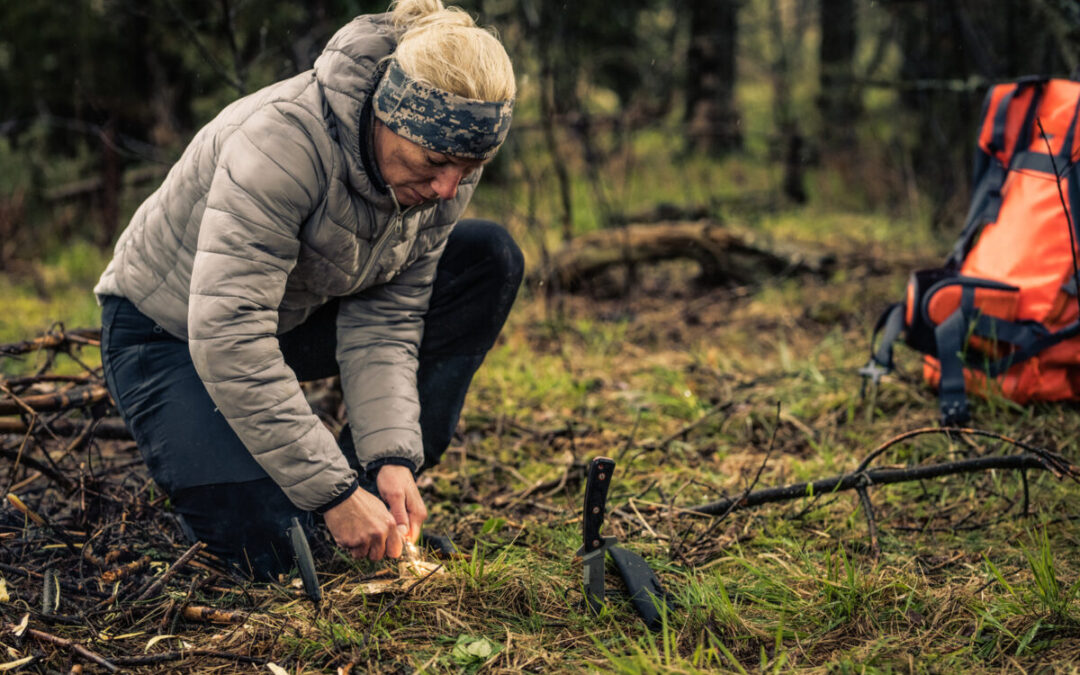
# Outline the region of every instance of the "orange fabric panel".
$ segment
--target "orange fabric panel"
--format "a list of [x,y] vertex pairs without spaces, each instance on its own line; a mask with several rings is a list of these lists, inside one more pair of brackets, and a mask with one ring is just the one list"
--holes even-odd
[[[1061,128],[1046,128],[1053,154],[1060,153],[1067,129],[1063,127],[1071,121],[1076,102],[1080,95],[1080,83],[1067,80],[1053,79],[1044,86],[1037,115],[1045,126],[1048,120],[1061,120]],[[1014,154],[1016,143],[1035,89],[1030,86],[1011,102],[1006,118],[1005,148],[995,156],[1004,163]],[[995,85],[991,93],[990,103],[980,131],[978,143],[980,148],[989,153],[989,145],[992,139],[995,116],[999,105],[1004,97],[1016,89],[1016,84]],[[1046,152],[1046,145],[1035,124],[1032,128],[1030,150]],[[1075,157],[1080,147],[1080,134],[1076,134],[1069,155]]]
[[[1038,356],[1015,366],[996,378],[989,380],[984,373],[968,369],[964,370],[966,392],[970,395],[985,397],[995,394],[1005,397],[1022,405],[1035,400],[1044,401],[1058,401],[1077,398],[1080,394],[1080,368],[1047,367]],[[924,379],[936,390],[940,384],[940,366],[938,360],[926,355],[923,366]]]
[[[1031,172],[1013,171],[1007,179],[1003,193],[1008,195],[1003,201],[997,222],[987,225],[961,267],[961,274],[995,280],[1021,287],[1017,318],[1023,320],[1041,320],[1049,314],[1062,285],[1072,270],[1068,225],[1059,195],[1057,183],[1052,176]],[[1062,179],[1062,189],[1068,194],[1067,180]],[[1017,255],[1017,251],[1025,251],[1023,256]]]
[[[1072,122],[1077,102],[1080,97],[1080,83],[1066,80],[1051,80],[1046,86],[1039,104],[1037,116],[1043,123],[1050,145],[1052,154],[1059,155],[1068,131],[1067,125]],[[1037,125],[1033,129],[1029,149],[1039,152],[1046,152],[1046,142],[1041,135]],[[1080,144],[1080,135],[1074,134],[1073,144],[1068,154],[1073,155]],[[1058,122],[1060,126],[1056,129],[1051,120]]]
[[[1018,291],[984,288],[975,288],[974,304],[977,309],[983,313],[997,318],[1010,321],[1015,320],[1017,313]],[[934,293],[927,305],[927,313],[932,323],[936,325],[942,323],[960,306],[963,289],[959,284],[944,286]]]

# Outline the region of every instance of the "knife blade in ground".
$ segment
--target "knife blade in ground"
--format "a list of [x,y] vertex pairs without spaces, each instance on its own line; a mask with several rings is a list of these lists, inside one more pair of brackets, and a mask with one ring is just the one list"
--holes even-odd
[[605,553],[608,547],[615,543],[615,539],[602,537],[600,533],[606,511],[606,501],[615,465],[614,460],[604,457],[597,457],[590,462],[586,481],[582,524],[583,544],[579,551],[583,560],[583,591],[590,609],[597,612],[604,604],[604,573]]
[[289,530],[289,537],[298,569],[304,585],[305,591],[317,606],[322,600],[322,592],[318,580],[313,558],[305,531],[297,518],[293,516]]

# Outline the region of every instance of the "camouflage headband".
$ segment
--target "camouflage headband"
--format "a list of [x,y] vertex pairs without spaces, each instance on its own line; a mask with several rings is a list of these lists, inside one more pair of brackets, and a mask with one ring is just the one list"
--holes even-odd
[[465,98],[420,82],[409,77],[395,60],[390,59],[386,70],[373,95],[374,115],[397,134],[417,144],[434,151],[463,158],[484,160],[492,157],[505,139],[510,127],[513,101],[489,102]]

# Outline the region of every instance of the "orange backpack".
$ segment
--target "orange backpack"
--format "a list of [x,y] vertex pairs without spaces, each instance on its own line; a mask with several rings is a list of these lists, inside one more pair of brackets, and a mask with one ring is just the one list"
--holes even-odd
[[[1080,301],[1078,289],[1076,214],[1080,204],[1080,134],[1077,129],[1080,106],[1080,81],[1028,77],[1017,82],[993,86],[986,96],[975,156],[974,191],[964,230],[942,268],[916,271],[909,280],[905,301],[892,306],[879,318],[871,343],[871,359],[860,372],[875,382],[892,368],[892,345],[902,333],[906,344],[924,353],[924,378],[939,391],[943,423],[961,424],[970,418],[965,391],[983,395],[995,392],[1015,401],[1080,399]],[[880,332],[881,344],[873,348]]]

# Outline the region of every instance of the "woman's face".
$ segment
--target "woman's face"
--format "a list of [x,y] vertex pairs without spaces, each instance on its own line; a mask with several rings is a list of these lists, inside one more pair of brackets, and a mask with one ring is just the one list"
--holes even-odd
[[484,163],[480,160],[465,159],[433,151],[416,144],[396,134],[380,121],[376,119],[374,144],[375,158],[383,178],[391,188],[401,206],[409,206],[436,199],[448,200],[455,197],[459,183]]

